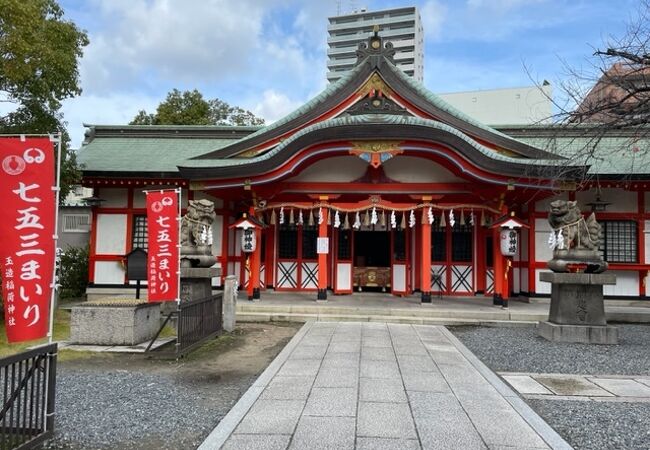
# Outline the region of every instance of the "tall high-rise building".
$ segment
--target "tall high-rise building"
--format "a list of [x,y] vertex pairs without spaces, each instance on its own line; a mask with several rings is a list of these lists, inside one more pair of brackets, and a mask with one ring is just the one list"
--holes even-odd
[[396,51],[394,61],[399,68],[419,82],[423,82],[423,30],[419,14],[416,7],[405,7],[380,11],[368,11],[364,8],[345,15],[330,17],[328,28],[328,48],[327,79],[331,82],[337,80],[353,67],[356,60],[356,51],[360,42],[365,42],[372,33],[375,25],[379,27],[381,37],[392,43]]

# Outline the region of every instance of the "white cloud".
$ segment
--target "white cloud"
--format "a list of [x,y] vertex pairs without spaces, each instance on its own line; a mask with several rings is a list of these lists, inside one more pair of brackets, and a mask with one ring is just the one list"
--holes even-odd
[[245,66],[262,30],[262,21],[265,11],[270,5],[261,0],[186,0],[182,2],[159,0],[133,2],[129,0],[113,0],[109,2],[96,3],[103,27],[94,32],[90,31],[90,43],[82,63],[82,74],[84,86],[93,91],[109,91],[118,86],[139,82],[153,85],[158,79],[191,81],[211,79],[216,80],[242,71]]
[[72,147],[77,149],[81,145],[84,135],[83,123],[90,124],[113,124],[117,125],[126,124],[131,121],[140,109],[145,109],[153,112],[161,99],[140,94],[112,94],[107,96],[95,95],[85,95],[64,101],[62,108],[65,120],[68,124],[67,129],[70,134]]
[[279,119],[285,116],[302,105],[305,100],[292,100],[284,94],[271,89],[264,91],[262,98],[252,109],[254,114],[265,119],[268,124]]
[[437,0],[429,0],[423,4],[423,5],[420,9],[420,15],[424,31],[427,38],[436,38],[441,34],[442,28],[442,24],[444,23],[447,12],[447,8]]

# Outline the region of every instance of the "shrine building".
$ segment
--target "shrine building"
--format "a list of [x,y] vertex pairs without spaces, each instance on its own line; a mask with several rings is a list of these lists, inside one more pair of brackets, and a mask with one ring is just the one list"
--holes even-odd
[[[418,295],[425,303],[438,296],[485,296],[487,303],[514,296],[547,296],[551,286],[538,279],[551,255],[547,217],[550,202],[556,199],[576,200],[584,213],[594,209],[604,230],[603,254],[617,278],[617,285],[604,287],[606,297],[645,298],[650,264],[645,236],[650,228],[650,177],[648,149],[623,132],[612,132],[600,138],[594,152],[579,156],[595,136],[589,126],[566,128],[547,124],[491,128],[454,109],[394,66],[392,45],[376,34],[359,48],[357,65],[345,76],[327,87],[322,93],[287,116],[265,127],[209,126],[119,126],[89,125],[78,159],[83,168],[83,186],[95,188],[90,245],[89,296],[130,293],[131,287],[125,273],[125,255],[137,247],[146,248],[145,190],[172,187],[182,187],[183,209],[192,198],[213,200],[217,216],[212,228],[215,263],[223,272],[213,285],[218,288],[226,275],[233,275],[256,297],[265,290],[313,292],[313,299],[362,291],[378,291],[397,296]],[[242,252],[240,230],[229,226],[247,213],[265,226],[257,232],[257,247],[250,256]],[[500,250],[500,224],[511,219],[519,223],[514,256],[505,257]]]

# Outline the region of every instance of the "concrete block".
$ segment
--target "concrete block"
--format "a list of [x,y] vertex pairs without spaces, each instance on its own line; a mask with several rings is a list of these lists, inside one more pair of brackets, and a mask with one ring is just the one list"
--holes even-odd
[[547,389],[533,378],[531,376],[521,375],[504,375],[501,377],[509,383],[515,390],[524,395],[552,395],[552,392]]
[[357,391],[356,387],[350,388],[322,388],[314,387],[310,394],[302,416],[342,416],[355,417],[357,405]]
[[350,368],[359,369],[359,355],[354,353],[334,353],[332,354],[326,354],[322,362],[321,369],[344,368]]
[[407,403],[387,403],[359,402],[357,422],[357,435],[360,437],[378,437],[389,438],[416,439],[417,437],[413,420]]
[[456,398],[451,394],[424,392],[409,392],[409,398],[420,439],[424,448],[486,449],[482,439]]
[[301,344],[290,354],[290,359],[316,359],[321,360],[324,356],[327,350],[327,345],[304,345],[302,341]]
[[356,368],[344,367],[339,368],[321,368],[315,382],[314,387],[356,387],[358,383],[358,371]]
[[122,345],[133,346],[153,338],[160,327],[160,303],[135,303],[131,305],[117,306],[119,305],[104,306],[100,304],[86,304],[72,308],[70,328],[70,342],[78,344],[109,345]]
[[609,378],[588,377],[590,381],[612,393],[617,396],[624,397],[643,397],[650,398],[650,387],[631,379]]
[[400,379],[401,376],[397,362],[366,360],[361,360],[361,369],[360,376],[365,378],[396,379]]
[[618,344],[618,328],[610,325],[602,326],[580,325],[565,325],[548,322],[540,322],[538,326],[539,335],[550,341],[559,342],[565,342],[591,344],[607,344],[609,345]]
[[416,440],[394,439],[382,438],[360,438],[357,439],[357,450],[421,450],[420,443]]
[[361,360],[372,360],[391,361],[395,361],[396,359],[393,349],[384,347],[382,348],[367,347],[363,347],[361,354]]
[[315,376],[275,376],[260,396],[261,399],[278,400],[306,400],[309,394],[315,379]]
[[230,275],[225,278],[223,296],[223,327],[224,331],[231,332],[235,329],[236,323],[236,287],[237,281],[235,275]]
[[582,376],[563,374],[561,375],[538,375],[533,377],[540,383],[558,395],[565,396],[611,397],[615,396]]
[[281,376],[315,376],[318,372],[321,361],[319,360],[287,360],[277,374]]
[[285,450],[289,444],[290,435],[279,435],[257,434],[234,434],[225,443],[221,450]]
[[365,402],[380,402],[399,403],[406,402],[407,398],[404,390],[404,386],[401,379],[383,379],[361,378],[360,381],[360,385],[359,400]]
[[292,400],[266,400],[258,399],[240,423],[235,430],[235,434],[291,434],[295,428],[305,403],[304,401]]
[[291,443],[290,449],[339,449],[344,450],[348,449],[353,450],[355,446],[355,419],[352,417],[319,417],[303,416],[299,422]]

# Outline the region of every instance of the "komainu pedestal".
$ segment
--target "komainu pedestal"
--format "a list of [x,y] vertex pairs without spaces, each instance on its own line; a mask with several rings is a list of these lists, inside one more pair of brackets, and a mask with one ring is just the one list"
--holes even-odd
[[552,284],[549,321],[539,323],[539,334],[548,340],[554,341],[596,344],[618,344],[618,328],[607,325],[604,308],[603,291],[603,285],[612,285],[616,283],[615,274],[605,273],[554,273],[546,272],[539,275],[541,280]]

